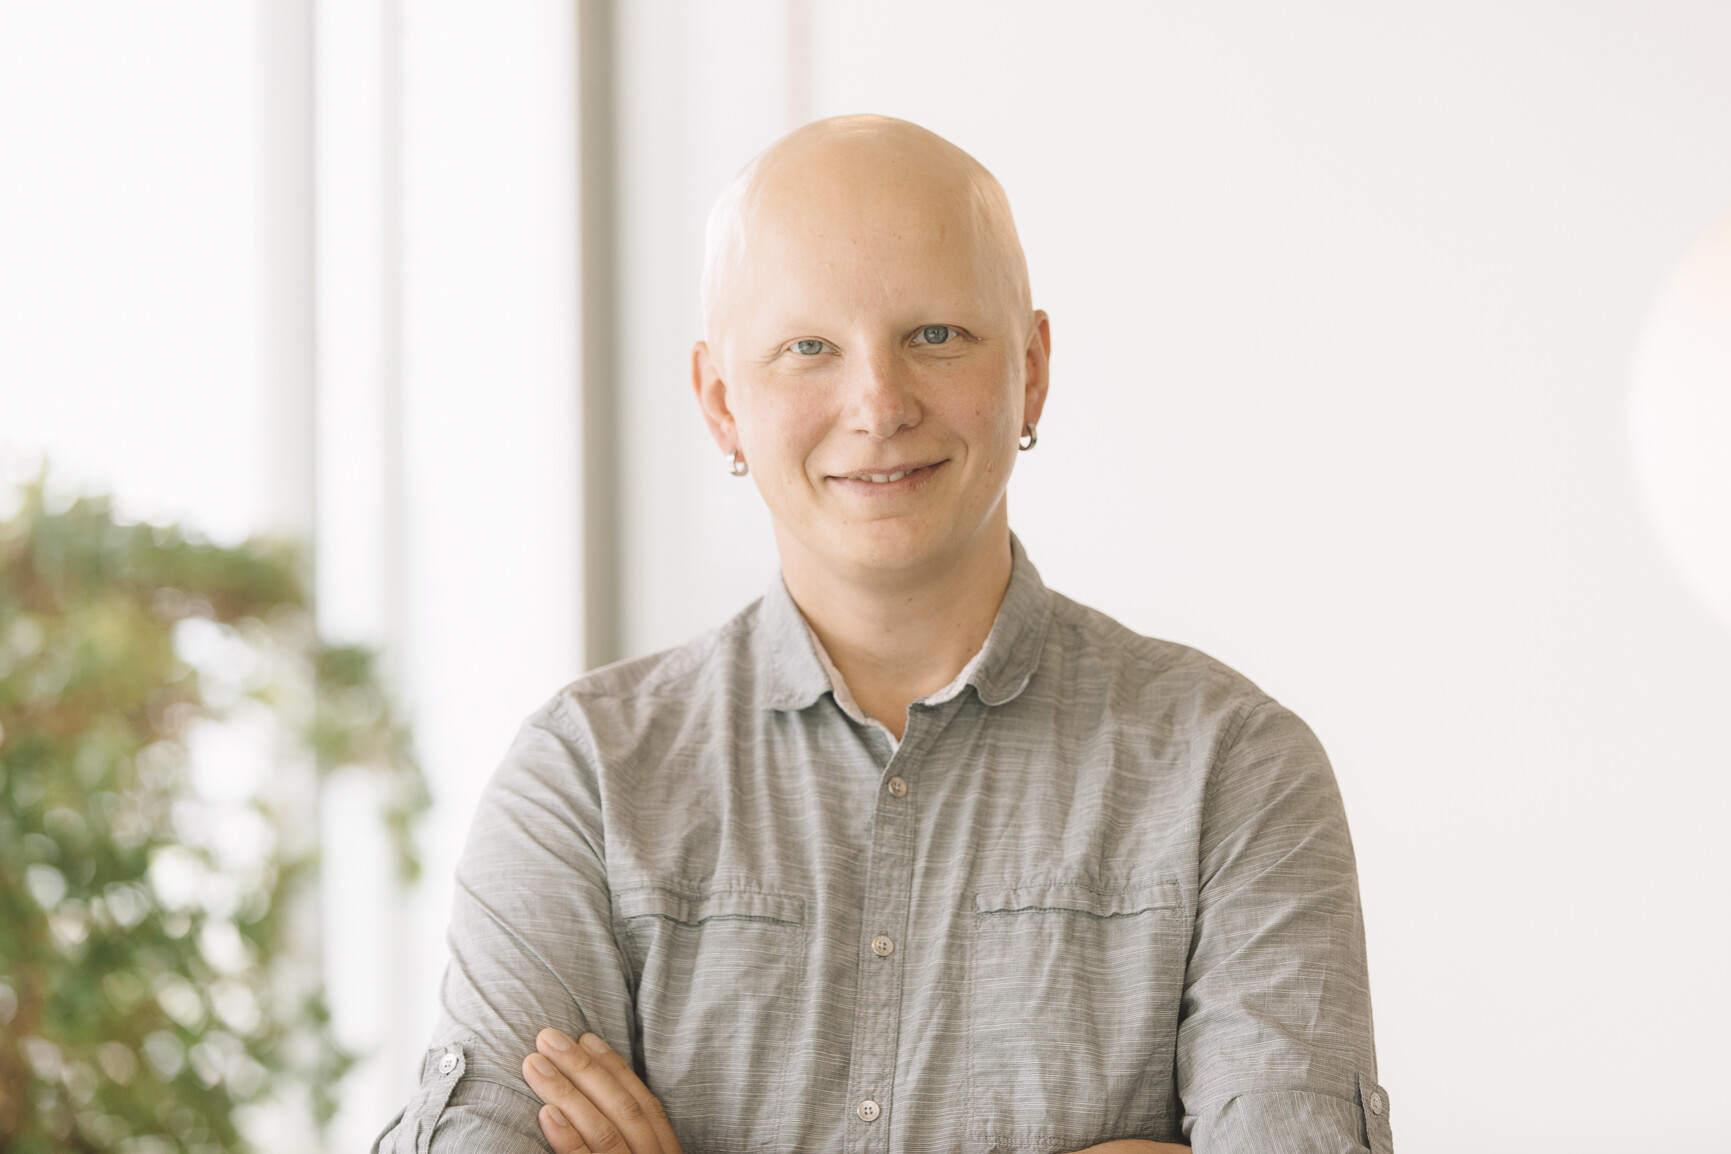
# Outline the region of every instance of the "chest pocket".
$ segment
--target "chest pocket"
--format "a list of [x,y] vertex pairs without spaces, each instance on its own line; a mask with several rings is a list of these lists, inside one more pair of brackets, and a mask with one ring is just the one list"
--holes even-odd
[[799,1011],[804,973],[804,902],[796,897],[752,890],[716,889],[698,892],[657,885],[615,893],[624,942],[633,974],[640,1052],[646,1084],[661,1100],[685,1150],[741,1151],[776,1148],[791,1018]]
[[969,1144],[1020,1152],[1076,1150],[1114,1138],[1175,1138],[1178,1132],[1173,1077],[1174,1048],[1190,929],[1176,883],[1160,883],[1104,892],[1083,884],[1054,883],[975,893],[968,987]]

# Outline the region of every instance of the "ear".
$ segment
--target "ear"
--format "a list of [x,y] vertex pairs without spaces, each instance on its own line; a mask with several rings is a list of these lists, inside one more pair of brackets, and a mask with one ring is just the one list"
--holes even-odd
[[1034,323],[1025,352],[1026,378],[1023,409],[1024,422],[1038,423],[1046,399],[1049,383],[1049,364],[1051,349],[1051,341],[1048,315],[1042,310],[1035,310]]
[[720,375],[719,368],[703,340],[693,345],[691,368],[693,389],[705,422],[719,450],[725,455],[739,448],[737,430],[732,412],[728,406],[727,385]]

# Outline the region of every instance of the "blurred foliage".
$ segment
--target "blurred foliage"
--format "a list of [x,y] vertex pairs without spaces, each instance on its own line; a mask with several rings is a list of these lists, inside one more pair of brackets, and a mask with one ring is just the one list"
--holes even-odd
[[316,915],[308,888],[316,876],[317,780],[331,770],[359,765],[376,774],[403,879],[417,874],[410,825],[429,802],[422,777],[365,649],[322,646],[313,633],[292,547],[268,541],[216,548],[177,528],[117,522],[104,499],[84,499],[50,510],[42,477],[23,489],[21,511],[0,526],[0,1150],[18,1154],[63,1150],[156,1154],[245,1150],[237,1115],[252,1103],[293,1100],[323,1123],[334,1113],[334,1088],[352,1061],[334,1040],[316,972]]

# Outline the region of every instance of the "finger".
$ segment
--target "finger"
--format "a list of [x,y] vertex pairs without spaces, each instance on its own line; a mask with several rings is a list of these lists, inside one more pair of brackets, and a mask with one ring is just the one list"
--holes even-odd
[[[537,1036],[537,1046],[541,1057],[552,1061],[564,1077],[619,1131],[632,1154],[666,1154],[661,1141],[665,1123],[659,1130],[652,1115],[660,1115],[658,1107],[652,1112],[638,1096],[633,1094],[619,1075],[623,1071],[633,1082],[638,1081],[626,1065],[592,1033],[583,1035],[590,1045],[578,1046],[559,1030],[545,1029]],[[591,1134],[585,1127],[585,1115],[580,1111],[571,1118],[597,1154],[609,1154],[609,1150],[598,1144],[604,1138]]]
[[578,1136],[579,1146],[599,1154],[661,1154],[653,1145],[645,1144],[640,1146],[631,1144],[619,1127],[612,1122],[601,1109],[579,1090],[542,1054],[533,1054],[526,1057],[523,1064],[524,1076],[530,1087],[544,1103],[557,1109]]
[[535,1039],[538,1050],[554,1061],[564,1074],[630,1138],[634,1152],[642,1132],[654,1138],[654,1148],[662,1154],[679,1154],[679,1143],[658,1100],[624,1058],[593,1033],[582,1035],[582,1045],[577,1045],[556,1029],[544,1029]]
[[[638,1076],[628,1061],[595,1033],[585,1033],[579,1040],[578,1049],[591,1057],[595,1064],[610,1075],[615,1083],[626,1091],[641,1110],[655,1133],[663,1154],[679,1154],[680,1147],[662,1103]],[[558,1030],[549,1028],[536,1038],[539,1047],[551,1056],[562,1054],[561,1043],[569,1045],[569,1039]]]
[[550,1104],[542,1106],[537,1118],[543,1134],[555,1154],[590,1154],[577,1130],[570,1124],[556,1106]]

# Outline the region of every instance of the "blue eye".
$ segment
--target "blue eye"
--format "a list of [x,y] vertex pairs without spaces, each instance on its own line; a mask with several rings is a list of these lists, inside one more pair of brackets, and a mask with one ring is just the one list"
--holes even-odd
[[803,339],[795,342],[794,349],[802,355],[811,356],[821,353],[824,347],[822,340],[812,339]]
[[951,327],[942,325],[926,326],[922,331],[921,336],[925,343],[935,345],[947,342],[952,334]]

